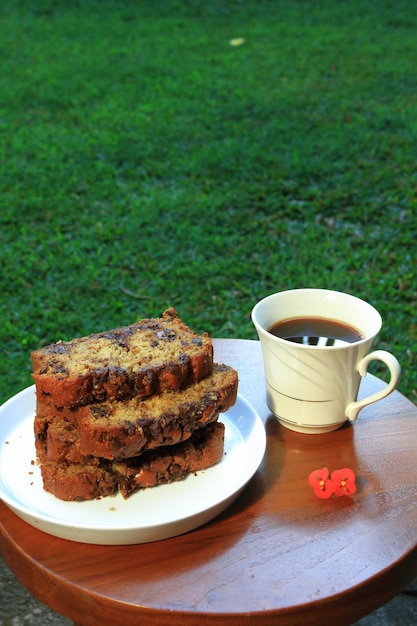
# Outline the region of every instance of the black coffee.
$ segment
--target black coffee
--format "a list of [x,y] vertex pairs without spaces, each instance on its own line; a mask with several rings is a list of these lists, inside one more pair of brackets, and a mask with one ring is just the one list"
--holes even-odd
[[353,343],[364,338],[363,333],[357,329],[340,321],[318,317],[300,317],[283,320],[275,323],[268,330],[271,334],[289,341],[306,345],[310,345],[323,347],[330,346],[339,346]]

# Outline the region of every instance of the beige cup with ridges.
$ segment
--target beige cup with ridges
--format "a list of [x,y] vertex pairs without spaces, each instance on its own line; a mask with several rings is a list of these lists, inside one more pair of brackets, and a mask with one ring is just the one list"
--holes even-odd
[[[263,355],[266,385],[266,396],[268,407],[282,425],[299,432],[317,434],[335,431],[348,420],[354,421],[363,407],[383,399],[395,390],[401,378],[401,367],[395,356],[384,350],[369,351],[382,326],[382,317],[372,305],[350,294],[323,289],[295,289],[271,294],[257,303],[252,310],[252,320],[260,340]],[[325,346],[299,344],[274,335],[268,330],[278,322],[299,317],[324,318],[337,321],[359,330],[363,336],[359,340],[343,345]],[[383,361],[390,373],[390,380],[382,390],[361,400],[357,399],[361,378],[366,376],[369,364],[374,360]]]

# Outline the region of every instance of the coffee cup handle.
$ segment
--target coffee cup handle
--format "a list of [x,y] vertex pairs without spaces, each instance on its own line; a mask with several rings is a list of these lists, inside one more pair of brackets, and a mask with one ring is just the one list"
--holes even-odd
[[401,367],[395,356],[384,350],[377,350],[368,354],[358,363],[357,368],[362,377],[366,376],[369,363],[374,360],[380,360],[386,365],[390,372],[390,380],[386,387],[380,391],[373,394],[361,400],[350,403],[346,409],[346,417],[352,421],[356,420],[359,412],[363,407],[380,400],[392,393],[398,385],[401,377]]

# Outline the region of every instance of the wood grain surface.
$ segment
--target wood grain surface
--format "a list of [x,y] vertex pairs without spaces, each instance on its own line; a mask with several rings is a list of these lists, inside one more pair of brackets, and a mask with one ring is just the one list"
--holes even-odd
[[[282,428],[270,414],[265,404],[264,374],[259,341],[216,339],[214,343],[216,360],[233,366],[239,371],[239,391],[256,409],[264,421],[267,433],[267,449],[260,468],[241,495],[224,513],[204,526],[179,537],[138,546],[98,546],[65,541],[38,531],[16,517],[4,504],[0,503],[0,550],[6,562],[29,591],[52,608],[84,626],[148,625],[199,626],[219,624],[230,625],[252,624],[256,626],[335,623],[347,625],[376,609],[402,590],[417,574],[417,408],[398,392],[362,411],[356,423],[324,435],[304,435]],[[357,476],[358,491],[354,496],[321,500],[315,497],[307,479],[310,471],[326,465],[330,470],[351,466]],[[361,386],[361,396],[381,388],[385,384],[369,374]]]

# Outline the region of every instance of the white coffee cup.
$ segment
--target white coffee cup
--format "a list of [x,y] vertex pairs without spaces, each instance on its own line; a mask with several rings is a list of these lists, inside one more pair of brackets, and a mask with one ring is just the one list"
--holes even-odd
[[[354,296],[340,292],[322,289],[296,289],[272,294],[257,303],[252,310],[252,320],[261,342],[265,372],[267,405],[283,426],[298,432],[317,434],[335,431],[348,420],[354,421],[362,408],[385,397],[394,391],[401,379],[401,368],[397,359],[390,353],[384,350],[369,352],[373,342],[382,327],[382,320],[378,311],[368,303]],[[339,346],[304,345],[276,336],[268,330],[279,321],[301,318],[323,318],[336,321],[359,330],[362,336],[359,340]],[[361,378],[366,375],[369,363],[374,360],[382,361],[390,371],[390,382],[381,390],[358,402],[357,397]]]

